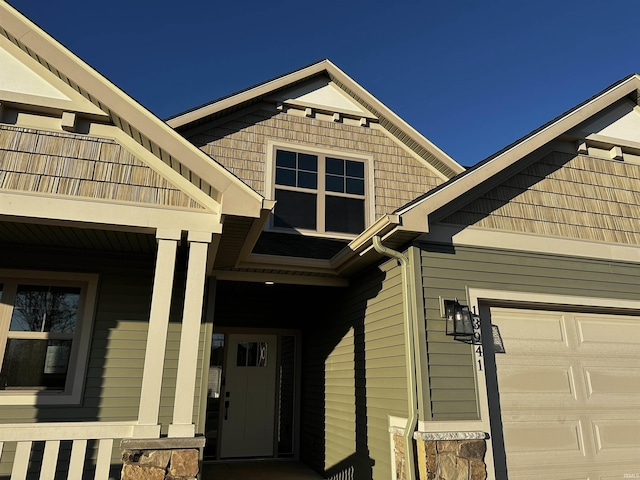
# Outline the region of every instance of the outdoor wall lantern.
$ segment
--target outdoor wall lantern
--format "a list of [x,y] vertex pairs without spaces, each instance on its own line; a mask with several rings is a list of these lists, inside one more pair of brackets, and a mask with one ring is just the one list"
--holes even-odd
[[462,306],[456,298],[455,300],[444,300],[444,312],[446,320],[446,334],[452,336],[471,337],[474,332],[472,315],[468,306]]

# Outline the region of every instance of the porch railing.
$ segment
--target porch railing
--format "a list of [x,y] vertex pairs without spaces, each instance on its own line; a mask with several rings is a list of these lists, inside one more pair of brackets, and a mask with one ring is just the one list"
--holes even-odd
[[67,479],[76,480],[82,478],[86,463],[87,447],[90,441],[95,441],[97,452],[95,458],[95,480],[107,480],[109,476],[114,439],[129,438],[133,436],[134,423],[129,422],[74,422],[68,423],[0,424],[0,461],[4,462],[2,455],[4,446],[9,443],[15,443],[16,447],[11,472],[11,480],[25,480],[30,468],[34,468],[30,463],[34,442],[45,443],[40,464],[35,466],[40,471],[39,480],[53,480],[56,474],[61,442],[71,442],[71,452],[68,462],[58,470],[67,470]]

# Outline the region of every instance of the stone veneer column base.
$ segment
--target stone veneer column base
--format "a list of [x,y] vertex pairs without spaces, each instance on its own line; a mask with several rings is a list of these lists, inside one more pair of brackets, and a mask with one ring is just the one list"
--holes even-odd
[[[416,445],[416,460],[420,480],[486,480],[487,476],[484,458],[486,451],[486,440],[489,436],[483,432],[414,432],[414,438]],[[404,450],[403,429],[393,427],[389,429],[393,437],[396,480],[402,480],[406,478],[404,465],[405,459]]]
[[486,451],[486,439],[488,435],[483,432],[415,432],[414,437],[417,444],[417,460],[420,480],[486,480],[487,476],[484,458]]
[[200,450],[205,446],[205,437],[192,437],[188,438],[131,439],[123,439],[121,442],[123,466],[121,480],[196,480],[199,472],[199,466]]

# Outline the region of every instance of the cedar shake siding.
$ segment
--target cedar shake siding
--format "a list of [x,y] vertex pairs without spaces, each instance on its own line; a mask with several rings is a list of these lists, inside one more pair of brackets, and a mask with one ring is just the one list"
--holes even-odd
[[209,126],[201,126],[183,133],[192,142],[258,192],[270,199],[273,193],[265,191],[265,168],[268,141],[278,142],[330,150],[350,154],[371,156],[374,162],[375,190],[375,218],[390,212],[443,182],[423,160],[419,160],[407,153],[405,147],[393,140],[379,125],[372,123],[370,127],[364,127],[300,116],[277,111],[274,105],[261,104],[242,114],[237,114],[227,121],[219,120]]
[[4,125],[0,129],[0,189],[36,193],[101,199],[195,209],[203,208],[151,168],[113,140],[83,135],[52,132]]
[[522,171],[505,182],[446,218],[442,222],[510,231],[632,245],[640,244],[640,224],[637,206],[640,202],[640,165],[636,164],[557,152],[553,152]]

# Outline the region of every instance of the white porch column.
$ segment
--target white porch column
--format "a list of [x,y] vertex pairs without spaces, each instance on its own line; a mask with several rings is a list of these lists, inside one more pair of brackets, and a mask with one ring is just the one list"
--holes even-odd
[[148,331],[138,418],[138,425],[134,430],[134,435],[141,438],[160,437],[160,427],[158,423],[161,389],[168,327],[176,258],[177,245],[181,237],[181,230],[163,230],[159,229],[156,234],[158,245]]
[[168,431],[168,437],[193,437],[195,433],[195,426],[193,422],[193,415],[198,349],[201,321],[203,312],[203,306],[208,247],[212,239],[212,234],[204,232],[189,232],[188,236],[189,246],[189,254],[180,344],[174,406],[173,420]]

